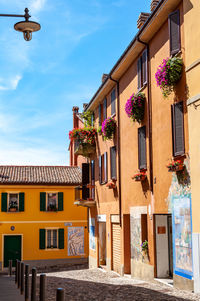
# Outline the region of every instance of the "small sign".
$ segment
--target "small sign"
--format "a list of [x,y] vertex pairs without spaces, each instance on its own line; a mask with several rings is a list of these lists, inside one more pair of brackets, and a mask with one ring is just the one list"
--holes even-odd
[[10,229],[12,230],[10,231],[12,231],[16,230],[15,229],[14,225],[13,227],[12,225]]
[[160,234],[166,234],[166,227],[164,226],[159,226],[157,229],[157,233]]
[[100,222],[106,222],[106,215],[97,215],[97,221]]
[[64,226],[72,226],[72,223],[64,223]]

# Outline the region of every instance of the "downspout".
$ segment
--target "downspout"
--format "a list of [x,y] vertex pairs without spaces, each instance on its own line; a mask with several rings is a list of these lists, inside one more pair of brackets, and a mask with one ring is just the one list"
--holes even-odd
[[150,63],[150,57],[149,48],[149,44],[140,40],[139,35],[136,38],[138,42],[146,46],[147,50],[147,84],[148,102],[148,120],[149,138],[149,155],[150,181],[150,190],[152,193],[153,195],[153,161],[152,142],[152,109],[151,90],[151,84]]
[[109,79],[116,83],[117,85],[117,112],[118,130],[117,140],[118,148],[118,169],[119,177],[118,175],[119,187],[119,218],[120,228],[122,225],[122,220],[121,213],[122,209],[121,202],[121,155],[120,138],[120,106],[119,99],[120,101],[119,92],[119,81],[113,79],[111,75],[109,75]]

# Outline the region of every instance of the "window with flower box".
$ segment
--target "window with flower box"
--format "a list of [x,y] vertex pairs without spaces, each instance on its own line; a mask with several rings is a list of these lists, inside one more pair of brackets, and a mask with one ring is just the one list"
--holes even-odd
[[138,153],[139,169],[141,170],[146,169],[147,165],[146,154],[146,126],[144,126],[139,128],[138,129]]
[[11,193],[3,192],[1,195],[1,211],[4,212],[23,212],[24,210],[24,193]]
[[103,121],[107,118],[107,98],[105,98],[103,102],[104,103],[99,104],[99,126],[101,126]]
[[184,117],[183,106],[183,102],[179,102],[175,104],[174,103],[171,107],[172,119],[172,132],[173,152],[173,157],[183,155],[185,152],[184,133]]
[[110,157],[111,167],[110,165],[111,169],[111,179],[115,180],[117,179],[116,164],[116,146],[114,146],[110,148]]
[[40,195],[40,211],[53,212],[59,211],[63,211],[63,192],[41,192]]
[[144,87],[147,83],[147,49],[145,49],[142,54],[139,58],[137,62],[137,67],[138,83],[138,90],[139,90]]

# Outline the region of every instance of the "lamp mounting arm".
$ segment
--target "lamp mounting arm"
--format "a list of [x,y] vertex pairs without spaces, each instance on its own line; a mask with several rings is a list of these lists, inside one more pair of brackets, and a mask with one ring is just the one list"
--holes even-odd
[[28,8],[25,8],[25,14],[24,15],[14,14],[0,14],[0,17],[22,17],[20,18],[24,17],[27,22],[31,16],[30,17]]

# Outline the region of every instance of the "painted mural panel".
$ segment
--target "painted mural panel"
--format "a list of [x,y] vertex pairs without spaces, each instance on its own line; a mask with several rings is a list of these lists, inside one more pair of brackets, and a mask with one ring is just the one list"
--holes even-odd
[[95,233],[95,220],[94,218],[90,218],[89,221],[89,248],[93,250],[96,250]]
[[174,251],[174,259],[175,271],[182,272],[192,276],[192,242],[191,211],[191,202],[190,195],[186,196],[173,197],[173,217]]
[[77,256],[84,255],[84,227],[68,227],[68,256]]

